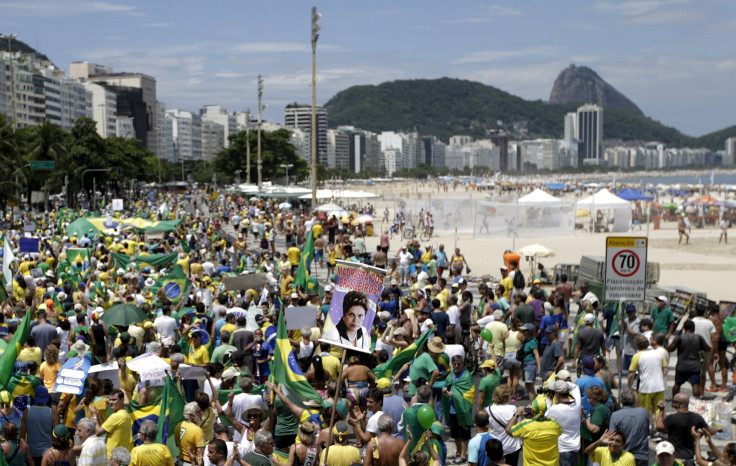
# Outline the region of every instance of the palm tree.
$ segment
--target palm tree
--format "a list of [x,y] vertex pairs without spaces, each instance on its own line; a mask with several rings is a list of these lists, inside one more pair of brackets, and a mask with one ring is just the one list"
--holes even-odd
[[[24,166],[25,162],[22,155],[24,151],[25,143],[25,133],[21,131],[15,131],[11,122],[5,114],[0,114],[0,181],[0,200],[4,205],[10,199],[16,199],[17,183],[13,179],[13,174]],[[22,171],[18,174],[23,178],[25,177]]]
[[66,171],[71,168],[67,164],[66,156],[68,152],[68,134],[58,126],[48,121],[44,121],[41,125],[33,128],[29,150],[30,160],[39,161],[54,161],[56,165],[56,170],[54,170],[46,180],[45,193],[47,203],[49,191],[52,184],[60,187],[63,182],[63,176]]

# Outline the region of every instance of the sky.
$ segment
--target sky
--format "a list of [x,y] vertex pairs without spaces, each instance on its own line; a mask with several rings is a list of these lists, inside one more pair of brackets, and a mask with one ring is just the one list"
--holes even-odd
[[295,0],[260,1],[242,0],[0,0],[0,33],[18,33],[18,39],[36,47],[67,72],[72,61],[88,61],[113,67],[115,71],[142,72],[157,79],[157,96],[167,107],[196,111],[205,104],[223,105],[230,111],[257,110],[257,77],[263,75],[263,120],[282,123],[284,107],[289,103],[311,104],[311,8],[315,5],[322,16],[317,49],[317,105],[322,105],[340,91],[354,85],[376,84],[401,79],[458,78],[481,82],[530,100],[547,100],[558,73],[571,64],[590,67],[640,107],[646,115],[695,137],[736,124],[736,2],[732,0],[527,0],[433,0],[373,1],[331,0],[316,4]]

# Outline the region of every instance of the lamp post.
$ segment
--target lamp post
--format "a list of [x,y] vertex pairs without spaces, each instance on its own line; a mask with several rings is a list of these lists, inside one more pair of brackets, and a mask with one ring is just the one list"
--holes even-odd
[[317,140],[316,117],[316,53],[317,43],[319,36],[318,32],[321,28],[321,24],[318,21],[322,18],[322,14],[318,13],[316,7],[313,7],[311,13],[311,33],[312,55],[312,74],[311,85],[312,95],[311,118],[311,167],[312,209],[316,208],[317,171]]
[[235,181],[236,185],[240,186],[240,175],[242,172],[243,171],[239,169],[234,171],[235,175]]
[[[12,126],[13,132],[17,128],[16,113],[16,94],[15,89],[14,70],[14,66],[12,61],[10,65],[11,77],[11,108]],[[10,60],[12,60],[12,40],[19,34],[15,33],[9,34],[0,34],[0,39],[7,38],[8,42],[8,54],[11,55]]]
[[289,182],[289,168],[291,168],[295,165],[291,164],[280,164],[281,169],[282,168],[285,168],[286,172],[286,182],[287,188],[288,190]]
[[261,139],[261,124],[262,126],[261,112],[264,108],[261,103],[262,99],[263,87],[263,80],[261,74],[258,77],[258,107],[257,148],[257,184],[260,192],[262,184],[262,162]]
[[246,112],[247,117],[246,128],[246,138],[247,142],[246,149],[246,183],[250,184],[251,180],[250,176],[251,154],[249,132],[250,134],[251,113],[249,109]]

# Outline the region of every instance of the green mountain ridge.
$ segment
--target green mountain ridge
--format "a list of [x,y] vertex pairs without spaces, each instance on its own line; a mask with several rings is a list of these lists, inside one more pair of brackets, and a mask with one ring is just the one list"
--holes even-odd
[[[470,135],[476,138],[483,138],[488,130],[499,129],[498,119],[510,126],[515,122],[526,122],[527,133],[525,138],[562,138],[564,130],[564,116],[584,103],[552,104],[540,100],[529,101],[494,87],[477,82],[446,77],[438,79],[397,80],[376,85],[355,85],[338,93],[325,104],[328,111],[330,128],[349,125],[375,132],[388,131],[416,131],[422,136],[433,135],[447,143],[452,135]],[[736,136],[736,125],[698,137],[688,136],[634,110],[618,108],[604,108],[604,138],[643,142],[656,141],[665,143],[670,147],[704,147],[714,150],[723,150],[726,138]]]
[[[50,61],[46,55],[40,53],[32,47],[22,41],[20,41],[15,38],[11,39],[10,44],[8,44],[8,38],[0,39],[0,50],[8,52],[8,46],[10,45],[12,52],[20,52],[23,54],[37,54],[38,57],[43,60]],[[7,33],[0,33],[3,34],[9,34]]]

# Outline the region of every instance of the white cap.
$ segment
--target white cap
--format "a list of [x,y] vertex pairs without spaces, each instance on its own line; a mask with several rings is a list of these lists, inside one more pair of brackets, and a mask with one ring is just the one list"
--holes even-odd
[[656,455],[661,455],[659,454],[667,453],[673,455],[674,455],[675,451],[673,444],[667,441],[663,441],[659,443],[658,443],[656,447]]
[[665,303],[668,303],[668,300],[666,296],[658,296],[656,299],[656,300],[661,301]]
[[331,292],[333,288],[331,284],[330,286],[329,284],[324,287],[324,292]]
[[589,324],[590,324],[594,323],[595,319],[595,318],[594,314],[590,313],[588,313],[584,315],[584,323]]

